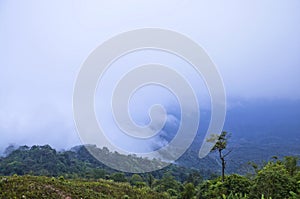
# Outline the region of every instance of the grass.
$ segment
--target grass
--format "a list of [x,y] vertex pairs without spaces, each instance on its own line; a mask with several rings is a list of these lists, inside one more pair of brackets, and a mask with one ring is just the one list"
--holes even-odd
[[78,179],[74,180],[66,180],[62,177],[56,178],[52,177],[38,176],[33,176],[28,175],[24,176],[20,176],[0,177],[0,199],[12,199],[16,198],[29,199],[27,198],[33,199],[37,198],[58,199],[60,198],[65,199],[75,199],[102,198],[106,199],[121,198],[139,199],[146,198],[168,198],[168,195],[156,192],[152,190],[148,187],[139,188],[133,187],[128,183],[117,183],[110,180],[104,180],[102,179],[93,181],[87,180]]

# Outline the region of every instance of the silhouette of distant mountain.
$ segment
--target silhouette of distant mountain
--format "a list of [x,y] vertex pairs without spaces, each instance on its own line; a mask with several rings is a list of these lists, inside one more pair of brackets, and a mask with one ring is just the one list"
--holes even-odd
[[[299,143],[300,139],[300,100],[231,100],[229,102],[224,129],[232,134],[229,142],[228,149],[232,149],[232,153],[228,157],[227,172],[237,172],[244,173],[247,169],[247,163],[250,161],[261,163],[268,160],[273,156],[283,157],[289,155],[300,156],[300,147]],[[213,170],[217,170],[221,168],[218,165],[218,158],[216,155],[212,154],[201,160],[197,157],[199,149],[202,143],[205,131],[208,125],[210,114],[204,111],[201,119],[199,132],[195,140],[186,154],[177,161],[178,164],[197,168],[207,168],[208,166]]]

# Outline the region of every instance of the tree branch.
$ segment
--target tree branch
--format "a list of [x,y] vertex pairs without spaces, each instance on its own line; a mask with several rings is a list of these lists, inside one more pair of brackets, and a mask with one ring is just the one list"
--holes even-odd
[[229,151],[224,155],[223,156],[224,158],[231,153],[233,149],[232,149]]

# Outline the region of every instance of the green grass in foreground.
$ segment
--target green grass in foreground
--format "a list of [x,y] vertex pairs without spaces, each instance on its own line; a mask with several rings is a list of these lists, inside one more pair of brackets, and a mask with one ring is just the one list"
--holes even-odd
[[35,198],[39,199],[43,198],[52,199],[57,199],[64,198],[62,199],[89,198],[133,198],[154,198],[152,199],[161,198],[168,198],[168,196],[162,193],[155,192],[148,187],[139,188],[133,187],[128,183],[119,183],[113,182],[109,180],[105,180],[101,179],[97,181],[77,180],[66,180],[61,177],[59,178],[39,176],[31,176],[28,175],[24,176],[20,176],[0,177],[0,199],[14,199],[29,198],[33,199]]

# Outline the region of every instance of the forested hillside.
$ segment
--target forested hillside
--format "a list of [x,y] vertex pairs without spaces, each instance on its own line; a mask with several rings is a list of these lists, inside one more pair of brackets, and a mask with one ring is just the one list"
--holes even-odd
[[[0,175],[14,175],[12,174],[23,175],[28,174],[33,175],[56,176],[63,176],[67,178],[78,178],[76,177],[85,178],[104,178],[114,174],[116,171],[96,160],[87,150],[84,146],[78,146],[71,149],[71,150],[59,152],[47,145],[41,146],[35,146],[30,147],[26,146],[22,146],[14,150],[7,150],[7,156],[0,158]],[[156,161],[144,159],[133,156],[127,156],[116,153],[111,153],[106,148],[102,149],[97,149],[101,153],[103,153],[107,156],[115,159],[119,163],[133,167],[137,164],[141,163],[149,165],[149,167],[153,164],[160,164],[160,161],[156,160]],[[152,172],[152,175],[157,178],[161,178],[165,172],[169,172],[180,181],[184,181],[192,173],[197,173],[199,171],[176,165],[173,164],[161,170]],[[124,175],[128,176],[132,174],[126,172]],[[97,148],[94,146],[86,146],[88,147]],[[213,174],[208,172],[207,175],[211,175]]]
[[[276,157],[262,165],[253,162],[248,164],[252,169],[245,175],[240,175],[236,174],[226,175],[224,181],[221,178],[219,173],[209,173],[209,179],[204,178],[201,172],[182,167],[171,165],[161,170],[149,173],[137,174],[117,172],[96,161],[87,151],[83,146],[76,147],[69,151],[58,152],[47,145],[43,146],[34,146],[30,147],[22,146],[15,150],[7,150],[7,156],[0,159],[0,194],[1,198],[105,198],[176,198],[189,199],[193,198],[206,199],[220,198],[221,199],[247,199],[264,198],[281,199],[285,198],[294,199],[300,198],[300,169],[297,165],[298,157],[288,156],[280,160]],[[130,162],[140,158],[134,157],[126,158]],[[117,154],[106,151],[111,157]]]

